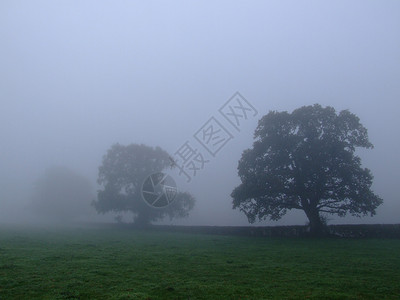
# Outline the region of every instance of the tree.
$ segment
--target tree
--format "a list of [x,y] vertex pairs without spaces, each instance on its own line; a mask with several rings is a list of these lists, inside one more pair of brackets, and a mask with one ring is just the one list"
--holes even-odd
[[90,204],[94,196],[91,183],[84,177],[65,167],[53,167],[46,170],[42,177],[37,180],[33,192],[30,205],[33,211],[43,220],[52,221],[71,222],[86,216],[90,213]]
[[102,164],[99,168],[98,183],[103,187],[98,192],[98,199],[92,203],[99,213],[114,212],[132,212],[134,216],[134,223],[143,226],[148,225],[153,221],[161,220],[167,216],[171,219],[186,217],[194,205],[195,200],[189,193],[183,192],[178,192],[173,202],[164,208],[154,208],[145,203],[142,198],[141,191],[142,185],[145,179],[153,173],[160,172],[171,166],[171,159],[167,152],[158,147],[154,148],[144,145],[133,144],[126,146],[116,144],[111,147],[103,158]]
[[354,216],[375,215],[376,209],[383,201],[371,191],[373,177],[369,169],[361,167],[361,159],[355,153],[356,147],[369,148],[374,148],[368,139],[367,130],[360,122],[358,117],[347,110],[343,110],[338,115],[333,107],[324,107],[316,104],[312,106],[304,106],[295,110],[291,113],[272,111],[260,119],[254,134],[253,148],[244,151],[238,165],[238,173],[242,183],[234,189],[231,195],[233,199],[233,207],[239,209],[245,213],[251,223],[257,218],[262,221],[268,217],[272,220],[279,220],[288,210],[295,209],[303,210],[309,220],[310,230],[313,235],[320,235],[324,233],[324,228],[320,213],[336,214],[342,217],[348,213]]

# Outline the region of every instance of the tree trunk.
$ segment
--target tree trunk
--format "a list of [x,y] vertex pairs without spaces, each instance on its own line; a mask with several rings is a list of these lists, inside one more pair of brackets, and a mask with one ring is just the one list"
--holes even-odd
[[140,213],[134,217],[134,225],[137,227],[149,227],[151,224],[150,217],[145,213],[147,212],[142,212]]
[[305,210],[305,212],[309,220],[310,231],[310,235],[316,237],[320,237],[325,236],[327,232],[326,231],[325,225],[321,220],[321,218],[317,209],[307,209],[309,210]]

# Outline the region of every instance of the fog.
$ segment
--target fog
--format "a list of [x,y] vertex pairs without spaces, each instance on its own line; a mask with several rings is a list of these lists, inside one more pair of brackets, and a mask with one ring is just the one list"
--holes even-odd
[[[398,193],[399,148],[400,50],[400,1],[169,1],[0,1],[0,222],[21,222],[34,220],[28,209],[35,182],[49,167],[64,166],[90,180],[95,196],[98,168],[107,150],[115,143],[126,145],[132,143],[160,146],[172,155],[187,141],[200,149],[193,136],[213,115],[226,126],[234,137],[203,167],[189,183],[176,172],[174,176],[180,190],[188,191],[196,197],[196,205],[188,219],[168,221],[164,224],[219,225],[248,225],[246,215],[233,209],[230,194],[240,181],[237,175],[237,163],[244,149],[251,147],[258,120],[271,110],[290,111],[299,107],[316,103],[332,106],[338,111],[347,109],[359,116],[375,149],[358,151],[364,166],[370,168],[375,178],[372,190],[385,200],[374,218],[331,217],[331,223],[399,223],[400,203]],[[239,131],[229,126],[218,111],[238,90],[259,113],[242,123]],[[306,224],[306,217],[302,211],[293,211],[277,222],[265,221],[256,225]],[[90,213],[85,222],[112,221],[115,216]]]

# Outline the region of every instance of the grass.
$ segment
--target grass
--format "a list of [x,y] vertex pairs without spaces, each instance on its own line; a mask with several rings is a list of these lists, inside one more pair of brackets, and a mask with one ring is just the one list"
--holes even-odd
[[400,240],[273,239],[162,232],[155,230],[142,230],[107,228],[33,229],[1,226],[0,231],[0,299],[400,299]]

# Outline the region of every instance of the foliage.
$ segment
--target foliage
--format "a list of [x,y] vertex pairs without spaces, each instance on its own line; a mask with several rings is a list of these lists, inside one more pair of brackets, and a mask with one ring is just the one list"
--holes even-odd
[[291,113],[271,111],[260,120],[254,135],[255,141],[252,148],[244,151],[238,165],[238,172],[242,183],[232,191],[234,209],[238,208],[246,214],[250,222],[254,222],[257,217],[261,220],[268,217],[273,220],[279,220],[289,209],[297,209],[304,210],[310,222],[311,231],[315,234],[321,234],[323,230],[320,213],[335,214],[343,217],[348,213],[355,216],[368,215],[374,215],[378,206],[382,203],[382,199],[373,193],[370,189],[373,177],[369,169],[361,168],[361,159],[354,153],[357,147],[370,148],[374,147],[368,140],[367,129],[361,125],[358,117],[347,110],[341,111],[338,115],[332,107],[324,108],[316,104],[312,106],[305,106],[295,110]]
[[59,221],[75,221],[81,217],[86,216],[90,211],[90,204],[94,196],[91,183],[84,177],[65,167],[54,167],[46,170],[43,176],[37,180],[32,194],[30,206],[36,214],[40,216],[42,220]]
[[99,168],[98,183],[103,187],[98,192],[98,199],[92,203],[98,212],[103,213],[112,211],[117,213],[126,212],[133,212],[135,224],[142,225],[147,225],[153,221],[161,220],[167,216],[171,219],[186,217],[194,206],[195,199],[188,192],[178,192],[173,202],[165,208],[153,208],[146,204],[142,198],[141,189],[143,183],[146,177],[156,172],[160,172],[171,166],[170,155],[159,147],[154,148],[144,145],[133,144],[125,146],[116,144],[111,147],[103,158],[102,164]]

